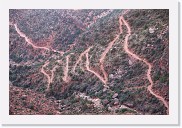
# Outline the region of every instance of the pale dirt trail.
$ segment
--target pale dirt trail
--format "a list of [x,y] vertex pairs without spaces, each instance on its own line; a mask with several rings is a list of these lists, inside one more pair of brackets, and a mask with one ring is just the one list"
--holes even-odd
[[114,39],[114,40],[110,42],[108,46],[102,54],[100,60],[100,67],[104,76],[105,82],[106,84],[108,80],[108,75],[104,68],[103,64],[104,62],[104,58],[105,60],[106,55],[112,47],[116,40],[118,39],[119,35],[117,35]]
[[68,83],[70,81],[70,77],[68,76],[69,66],[69,59],[70,55],[67,55],[66,58],[66,65],[63,70],[64,70],[64,77],[62,78],[64,82]]
[[55,69],[59,66],[56,65],[51,71],[51,84],[53,82],[54,74],[54,72],[57,70]]
[[78,64],[82,59],[84,55],[88,52],[88,49],[89,51],[91,47],[89,48],[80,54],[79,58],[78,59],[72,69],[72,72],[75,73],[75,70]]
[[151,73],[152,65],[146,60],[141,58],[137,55],[131,52],[128,48],[128,39],[131,34],[131,28],[129,24],[125,20],[123,16],[121,16],[121,20],[122,20],[124,24],[127,28],[128,33],[127,34],[125,38],[124,47],[124,51],[125,49],[126,53],[130,55],[134,58],[138,60],[142,61],[148,66],[147,77],[150,83],[150,84],[147,89],[148,89],[148,91],[158,99],[163,102],[163,103],[167,109],[167,114],[169,114],[169,108],[168,104],[163,97],[162,97],[157,94],[152,90],[153,84],[152,78],[151,77]]
[[51,81],[51,77],[44,71],[44,67],[45,67],[50,63],[48,61],[42,66],[41,71],[47,78],[49,80],[47,80],[48,82],[47,89],[45,90],[49,91]]
[[44,49],[49,51],[50,49],[46,47],[41,47],[34,45],[30,39],[22,32],[20,30],[17,26],[18,25],[14,24],[15,29],[17,32],[21,37],[25,38],[25,41],[34,48],[37,49]]
[[120,24],[119,29],[120,31],[118,35],[116,35],[116,37],[110,42],[105,50],[102,54],[99,61],[100,61],[100,67],[102,72],[104,76],[104,78],[99,74],[96,72],[90,69],[89,64],[90,64],[88,54],[89,50],[90,52],[91,47],[90,47],[82,53],[80,55],[78,59],[73,67],[72,72],[75,73],[75,69],[80,61],[81,61],[83,56],[86,55],[86,67],[88,71],[92,73],[96,76],[103,82],[105,87],[106,87],[108,80],[108,75],[104,68],[104,60],[107,54],[112,47],[114,43],[115,43],[118,38],[119,40],[119,35],[123,32],[122,29],[122,23],[120,18],[119,17],[119,22]]
[[[42,49],[50,51],[50,49],[46,47],[41,47],[34,45],[30,39],[22,32],[20,30],[17,26],[16,24],[13,24],[15,28],[15,29],[20,36],[21,37],[23,37],[27,43],[33,47],[33,48],[38,49]],[[51,71],[51,77],[44,71],[44,67],[46,67],[49,63],[49,61],[45,61],[47,62],[42,66],[41,71],[47,78],[48,80],[47,79],[48,84],[47,86],[47,90],[48,92],[50,88],[50,84],[53,82],[54,74],[55,71],[58,66],[55,66]],[[68,76],[68,65],[69,57],[68,55],[66,59],[67,63],[66,66],[64,70],[64,75],[63,80],[66,82],[68,82],[69,77]],[[59,51],[52,49],[51,51],[57,52],[58,53],[62,56],[64,53],[65,52]],[[10,25],[12,25],[11,23],[10,21]]]
[[[51,84],[53,81],[54,77],[54,73],[59,66],[58,65],[54,66],[54,67],[51,71]],[[57,62],[61,64],[62,62],[62,60],[57,60]]]
[[[125,38],[124,49],[126,52],[134,58],[144,62],[149,68],[148,69],[147,73],[147,77],[150,83],[150,84],[148,87],[148,91],[157,98],[161,101],[162,101],[165,106],[167,109],[167,114],[168,112],[168,104],[164,99],[164,98],[156,94],[152,91],[153,83],[152,79],[151,78],[151,74],[152,65],[144,59],[141,58],[137,55],[131,52],[128,48],[128,39],[131,34],[131,29],[129,25],[122,16],[119,19],[120,26],[119,27],[120,33],[115,37],[113,41],[110,42],[108,46],[102,54],[100,60],[100,66],[104,76],[104,78],[94,71],[90,69],[89,64],[90,63],[89,61],[88,52],[90,51],[91,47],[90,47],[85,51],[80,56],[78,60],[74,66],[73,69],[74,72],[75,70],[75,69],[81,59],[82,59],[83,55],[86,55],[86,66],[87,70],[95,75],[106,85],[103,86],[106,86],[108,80],[108,76],[105,70],[103,65],[104,61],[106,55],[112,47],[114,43],[119,37],[119,35],[123,32],[122,29],[122,20],[125,26],[126,25],[128,32],[128,33]],[[25,41],[34,48],[37,49],[42,49],[50,51],[50,49],[46,47],[41,47],[34,45],[30,39],[22,32],[19,29],[15,23],[14,26],[17,32],[21,37],[25,38]],[[54,73],[53,73],[57,67],[55,66],[51,72],[51,77],[44,71],[44,67],[46,67],[49,63],[48,61],[42,66],[41,71],[48,79],[48,84],[47,89],[48,91],[50,87],[50,83],[53,82]],[[68,70],[69,65],[68,64],[70,55],[66,56],[66,65],[64,69],[64,77],[62,78],[66,83],[69,82],[70,79],[68,75],[69,68]],[[60,53],[59,52],[55,50],[52,51]]]
[[91,70],[89,66],[90,62],[89,61],[88,52],[89,52],[91,48],[90,46],[87,50],[86,55],[86,69],[90,72],[97,76],[104,84],[104,86],[106,86],[106,82],[103,77],[102,77],[97,73],[95,71]]
[[[18,25],[14,24],[15,29],[20,36],[21,37],[23,37],[27,43],[33,47],[33,48],[38,49],[42,49],[50,51],[50,49],[46,47],[41,47],[34,45],[30,39],[22,32],[20,30],[17,26]],[[48,74],[44,71],[44,67],[46,67],[49,63],[49,61],[48,61],[42,66],[41,71],[47,78],[48,80],[47,79],[48,85],[47,86],[47,90],[48,92],[50,88],[50,84],[52,83],[54,75],[54,73],[53,73],[56,67],[56,65],[51,72],[51,74],[52,72],[51,77],[48,75],[50,74]],[[54,50],[54,52],[59,52],[55,50]]]
[[[49,91],[50,89],[50,84],[53,83],[54,75],[55,70],[56,72],[56,68],[58,68],[58,65],[54,66],[52,70],[51,71],[51,76],[44,71],[44,68],[51,62],[47,61],[46,62],[43,66],[42,65],[41,72],[47,77],[48,81],[47,79],[48,82],[47,89],[45,90]],[[58,61],[59,63],[59,60]]]
[[106,85],[106,82],[102,76],[101,76],[96,72],[90,69],[89,65],[90,65],[88,54],[88,53],[92,47],[91,45],[90,47],[80,54],[79,58],[78,59],[73,67],[72,71],[74,74],[75,70],[75,69],[80,61],[81,61],[84,55],[86,56],[86,69],[90,72],[92,73],[97,77]]
[[100,60],[100,67],[104,76],[105,82],[106,84],[108,81],[108,75],[104,68],[104,64],[103,66],[104,62],[104,60],[107,54],[114,44],[119,37],[120,33],[121,35],[123,31],[122,28],[122,23],[120,17],[119,20],[119,29],[120,31],[118,35],[117,34],[113,41],[111,41],[108,45],[108,46],[102,54]]
[[123,33],[122,26],[123,24],[121,20],[121,17],[119,17],[119,25],[120,23],[119,27],[120,33],[121,35]]
[[[42,49],[55,52],[59,53],[61,56],[65,53],[64,52],[55,50],[53,49],[50,50],[49,48],[45,47],[41,47],[37,46],[32,43],[31,39],[30,39],[22,32],[20,30],[16,24],[13,24],[15,28],[15,29],[20,36],[21,37],[23,37],[27,43],[33,47],[35,49]],[[53,81],[54,77],[54,73],[56,69],[58,66],[55,66],[51,71],[51,76],[44,71],[44,67],[46,67],[49,63],[49,61],[48,61],[42,66],[41,71],[47,78],[48,79],[47,82],[48,82],[47,89],[45,90],[49,91],[50,89],[50,85]],[[62,78],[65,83],[67,83],[72,79],[68,76],[69,66],[69,59],[70,55],[69,55],[67,56],[66,57],[66,64],[64,68],[63,67],[64,74],[63,78]],[[71,45],[71,48],[75,45],[75,43],[72,47]],[[12,25],[11,23],[10,21],[10,25]]]
[[78,59],[73,67],[72,72],[75,73],[75,70],[78,64],[82,59],[85,54],[86,58],[86,69],[90,72],[92,73],[97,77],[106,85],[106,82],[102,76],[99,76],[101,75],[96,72],[90,69],[89,65],[90,65],[88,54],[88,53],[93,46],[90,46],[90,47],[80,54],[79,58]]

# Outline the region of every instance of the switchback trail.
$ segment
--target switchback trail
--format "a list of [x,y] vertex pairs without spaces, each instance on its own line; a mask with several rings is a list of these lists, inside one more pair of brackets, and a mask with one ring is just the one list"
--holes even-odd
[[86,51],[85,55],[86,53],[86,69],[90,72],[97,76],[104,84],[105,88],[106,86],[107,88],[106,83],[103,77],[102,77],[96,72],[90,69],[89,64],[90,64],[89,59],[88,52],[90,51],[91,47],[89,47]]
[[[50,49],[46,47],[41,47],[34,45],[30,39],[22,32],[20,30],[17,26],[16,24],[13,24],[17,33],[18,33],[20,37],[24,38],[26,42],[34,48],[37,49],[42,49],[50,51]],[[52,81],[53,77],[52,79],[53,75],[52,73],[52,77],[48,76],[50,75],[48,74],[44,71],[44,69],[49,63],[49,61],[46,61],[44,65],[42,66],[41,71],[47,78],[48,79],[47,82],[48,82],[47,89],[45,90],[49,91],[50,87],[50,85]]]
[[85,50],[85,51],[81,53],[78,59],[73,67],[72,71],[74,74],[75,70],[75,69],[78,64],[82,59],[82,58],[85,54],[86,58],[86,64],[85,67],[86,65],[86,70],[92,73],[97,77],[103,82],[105,87],[108,87],[106,85],[106,81],[104,79],[101,75],[90,68],[90,64],[89,57],[88,53],[93,46],[90,46],[90,47]]
[[119,19],[119,30],[120,30],[118,35],[115,36],[117,37],[113,38],[115,39],[111,41],[108,45],[104,52],[102,54],[100,60],[100,67],[104,76],[104,83],[107,84],[108,80],[108,75],[104,68],[104,64],[103,66],[104,62],[104,60],[107,54],[112,47],[114,43],[115,43],[118,38],[119,40],[119,35],[122,34],[123,30],[122,32],[122,23],[120,17]]
[[75,73],[75,70],[78,64],[82,59],[85,54],[86,58],[86,67],[87,71],[91,72],[92,73],[101,80],[104,84],[105,86],[106,84],[106,82],[102,76],[100,76],[100,74],[91,69],[89,65],[90,65],[89,56],[88,58],[88,53],[93,46],[90,46],[90,47],[85,50],[85,51],[81,53],[78,59],[73,67],[72,72]]
[[103,64],[104,62],[104,58],[105,60],[106,55],[112,47],[116,40],[118,39],[119,35],[117,35],[114,39],[114,40],[110,42],[108,46],[102,54],[100,60],[100,67],[104,76],[104,80],[105,82],[103,83],[107,84],[108,79],[108,75],[104,68]]
[[[51,62],[47,61],[46,62],[43,66],[42,65],[41,71],[47,78],[48,79],[47,82],[48,82],[47,89],[45,90],[49,91],[50,89],[50,84],[53,83],[54,75],[55,70],[56,72],[56,68],[58,68],[58,65],[55,65],[51,71],[51,76],[45,72],[44,68]],[[59,60],[58,59],[58,61],[59,61]]]
[[89,61],[88,52],[90,51],[91,47],[88,48],[88,49],[81,53],[78,59],[73,67],[72,72],[75,73],[75,70],[78,64],[82,59],[83,56],[86,55],[86,69],[90,72],[94,74],[96,76],[103,82],[105,87],[109,87],[107,85],[108,79],[108,75],[104,68],[104,61],[107,54],[112,47],[114,43],[115,43],[117,39],[119,39],[120,34],[122,34],[123,30],[122,32],[122,27],[121,16],[119,19],[120,26],[119,27],[119,32],[120,30],[119,34],[117,34],[115,38],[110,42],[104,52],[102,53],[99,62],[100,60],[100,68],[104,76],[104,78],[98,73],[92,70],[91,69],[89,66],[90,62]]
[[88,49],[89,51],[91,47],[89,48],[80,54],[79,58],[78,59],[74,65],[72,71],[74,74],[75,72],[75,70],[78,64],[82,59],[82,58],[88,51]]
[[166,111],[168,115],[169,113],[169,108],[168,104],[163,97],[162,97],[157,94],[152,90],[153,84],[152,78],[151,77],[151,73],[152,65],[146,60],[142,58],[141,58],[137,55],[131,52],[128,47],[128,39],[131,34],[131,28],[127,21],[125,20],[123,16],[120,17],[120,18],[124,24],[127,28],[127,34],[125,38],[124,47],[125,52],[130,55],[134,58],[143,62],[148,66],[147,75],[148,81],[149,79],[150,84],[147,88],[150,93],[158,99],[163,102],[163,103],[167,109]]
[[[52,48],[50,49],[46,47],[37,46],[31,42],[33,41],[27,37],[23,32],[21,32],[17,25],[18,24],[12,24],[10,21],[10,25],[14,25],[16,31],[19,35],[21,37],[25,39],[25,41],[35,49],[42,49],[55,52],[59,53],[61,56],[65,53],[64,52],[55,50]],[[47,79],[48,84],[47,86],[47,90],[48,92],[50,88],[50,84],[53,82],[54,74],[55,71],[58,66],[55,66],[51,71],[51,76],[44,71],[44,67],[46,67],[49,63],[49,61],[45,61],[47,62],[42,66],[41,71],[47,78],[48,80]],[[70,79],[68,75],[68,67],[69,57],[71,56],[67,55],[69,56],[66,56],[66,66],[64,68],[64,75],[62,79],[63,79],[63,81],[67,82],[65,83],[69,82]]]

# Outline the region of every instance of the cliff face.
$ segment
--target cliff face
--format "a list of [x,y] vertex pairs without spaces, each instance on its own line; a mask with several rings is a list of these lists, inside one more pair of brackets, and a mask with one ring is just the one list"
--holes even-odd
[[12,84],[10,87],[10,114],[168,114],[169,88],[169,29],[169,14],[168,10],[101,10],[10,10],[9,40],[10,76],[9,80]]

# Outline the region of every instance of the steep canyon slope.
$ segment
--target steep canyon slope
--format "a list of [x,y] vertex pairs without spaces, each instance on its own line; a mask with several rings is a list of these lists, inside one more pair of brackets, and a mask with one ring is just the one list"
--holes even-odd
[[[76,10],[10,10],[9,39],[9,48],[10,68],[9,72],[10,90],[10,114],[61,114],[65,115],[80,114],[122,114],[126,115],[131,114],[145,114],[160,115],[169,114],[169,56],[169,10],[110,10],[104,9],[94,10],[90,9]],[[43,98],[39,102],[36,97]],[[40,106],[46,106],[47,106],[40,109]],[[17,103],[13,97],[16,97]]]

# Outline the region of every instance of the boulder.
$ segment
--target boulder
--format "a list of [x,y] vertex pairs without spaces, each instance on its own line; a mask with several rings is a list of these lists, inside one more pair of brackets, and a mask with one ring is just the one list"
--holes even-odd
[[106,105],[110,102],[106,99],[105,99],[102,101],[104,106],[105,105]]
[[123,104],[131,108],[135,106],[134,105],[133,103],[125,103]]
[[104,87],[103,92],[106,92],[107,90],[107,88],[105,88]]
[[149,33],[152,33],[150,34],[154,33],[155,29],[153,28],[149,28]]
[[114,101],[114,105],[118,105],[119,103],[119,99],[115,98]]
[[113,79],[115,77],[113,76],[115,75],[111,74],[110,73],[109,78]]
[[27,96],[26,95],[22,95],[21,99],[24,100],[28,99],[27,98]]
[[133,64],[131,60],[129,60],[129,65],[132,65]]
[[110,107],[108,107],[108,111],[111,111],[113,109]]
[[111,97],[114,98],[118,97],[118,93],[116,93]]

